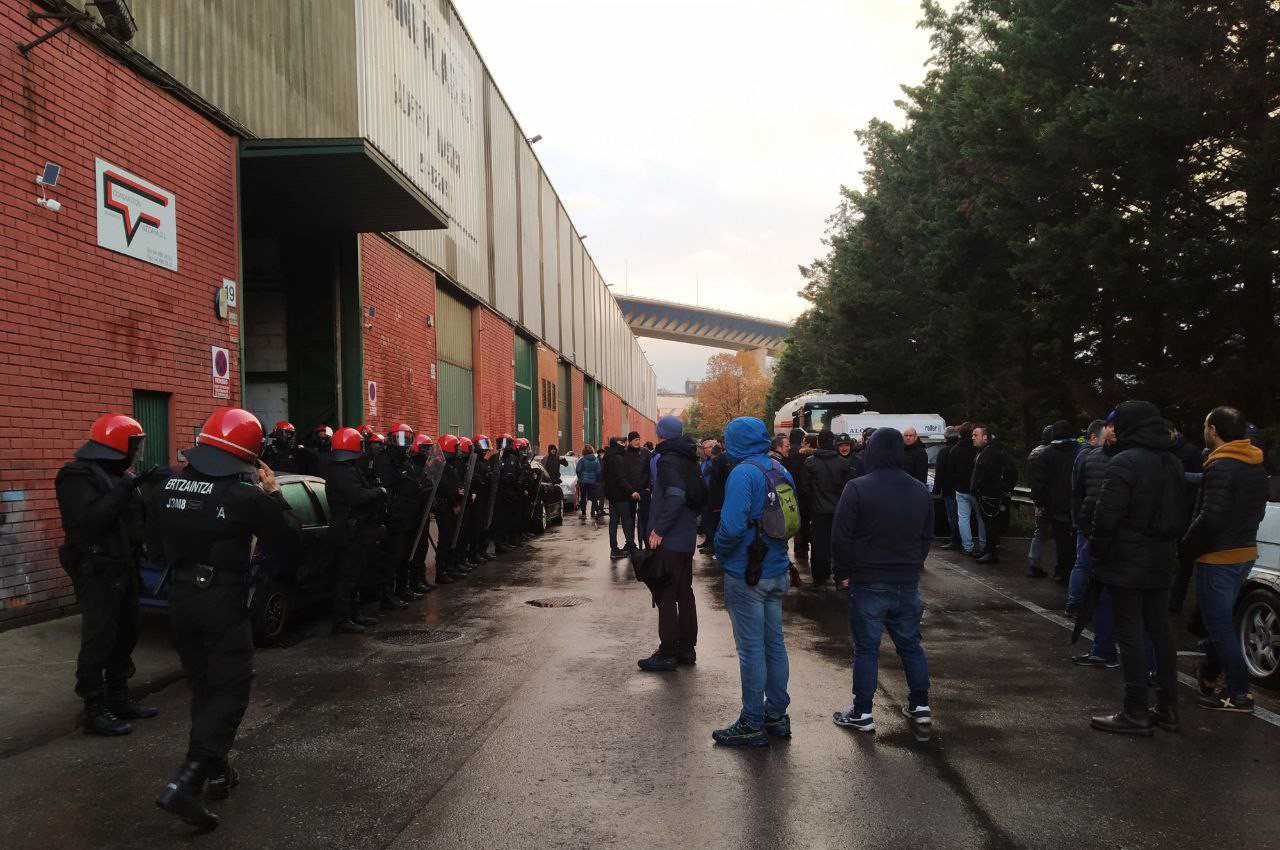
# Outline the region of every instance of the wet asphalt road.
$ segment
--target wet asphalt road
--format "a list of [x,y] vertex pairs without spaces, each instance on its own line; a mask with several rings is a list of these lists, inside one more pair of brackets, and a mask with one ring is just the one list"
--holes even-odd
[[[235,752],[243,783],[230,801],[212,805],[224,818],[217,832],[199,837],[151,804],[185,749],[187,692],[180,682],[150,697],[163,713],[122,740],[70,735],[0,760],[0,848],[398,848],[1110,848],[1225,846],[1280,847],[1280,728],[1262,719],[1200,712],[1189,688],[1182,688],[1184,732],[1145,740],[1105,736],[1088,729],[1089,714],[1112,709],[1119,699],[1119,671],[1084,670],[1068,664],[1067,630],[1017,601],[1061,608],[1061,586],[1024,579],[1017,561],[986,570],[942,553],[931,559],[922,587],[928,610],[924,630],[933,684],[934,733],[920,742],[900,713],[906,685],[886,640],[874,736],[833,726],[830,712],[850,703],[849,650],[843,597],[793,591],[786,603],[794,739],[751,752],[714,748],[708,733],[736,717],[737,663],[715,563],[698,555],[695,582],[701,622],[698,665],[672,674],[642,674],[634,662],[655,647],[656,614],[625,562],[609,563],[605,533],[574,518],[523,552],[484,566],[464,584],[443,588],[362,638],[331,637],[322,618],[298,629],[290,646],[258,653],[254,694]],[[535,608],[527,600],[562,596],[588,597],[576,607]],[[1276,695],[1259,695],[1259,704],[1276,711]]]

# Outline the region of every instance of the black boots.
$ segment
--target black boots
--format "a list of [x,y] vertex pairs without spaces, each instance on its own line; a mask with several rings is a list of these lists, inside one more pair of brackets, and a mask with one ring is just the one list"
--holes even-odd
[[1091,722],[1092,728],[1101,731],[1118,734],[1127,734],[1145,737],[1151,737],[1154,733],[1153,719],[1150,713],[1144,709],[1140,714],[1131,714],[1126,710],[1113,715],[1092,717]]
[[385,591],[381,599],[380,606],[381,610],[388,611],[398,611],[408,608],[408,603],[396,596],[391,591]]
[[362,634],[365,630],[364,626],[350,619],[345,619],[341,620],[335,620],[332,627],[332,634]]
[[208,831],[218,827],[218,817],[206,808],[203,798],[203,789],[207,773],[206,764],[197,760],[187,760],[174,777],[165,787],[155,802],[159,808],[178,817],[184,822],[203,831]]
[[434,590],[436,588],[427,582],[424,576],[420,575],[415,575],[410,579],[408,587],[413,593],[418,594],[419,598]]
[[988,547],[987,549],[980,557],[976,558],[975,563],[982,564],[990,564],[999,562],[997,551],[995,547]]
[[110,712],[118,718],[123,720],[148,719],[158,716],[158,709],[135,702],[129,697],[128,689],[116,691],[110,691],[107,699]]
[[[132,726],[115,714],[103,696],[86,700],[85,710],[84,733],[102,736],[120,736],[128,734],[132,731]],[[155,716],[155,710],[151,709],[152,714],[146,716]]]
[[225,800],[229,798],[232,791],[238,786],[239,778],[238,772],[231,766],[227,765],[222,769],[210,775],[208,781],[208,791],[210,799],[217,800]]

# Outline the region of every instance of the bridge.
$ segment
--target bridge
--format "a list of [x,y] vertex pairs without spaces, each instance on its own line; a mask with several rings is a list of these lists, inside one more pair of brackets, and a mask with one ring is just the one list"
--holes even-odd
[[615,298],[635,336],[665,339],[726,349],[748,351],[756,355],[763,367],[765,355],[777,357],[785,347],[791,328],[789,323],[660,300],[615,294]]

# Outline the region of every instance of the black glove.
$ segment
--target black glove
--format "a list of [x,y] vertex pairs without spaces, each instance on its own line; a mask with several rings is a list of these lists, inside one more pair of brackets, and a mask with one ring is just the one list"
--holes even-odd
[[158,476],[159,472],[159,465],[152,465],[150,468],[140,474],[134,474],[129,482],[130,489],[136,489],[142,486],[150,480]]

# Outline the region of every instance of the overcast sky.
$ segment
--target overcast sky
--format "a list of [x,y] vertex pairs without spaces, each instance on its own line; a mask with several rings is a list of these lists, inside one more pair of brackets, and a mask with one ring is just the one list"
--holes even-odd
[[[527,135],[543,134],[535,149],[605,279],[619,291],[770,317],[793,318],[804,309],[797,266],[821,255],[825,221],[837,205],[840,185],[860,185],[863,159],[853,133],[875,116],[899,122],[900,85],[920,82],[928,54],[927,33],[917,28],[919,0],[453,0],[491,72]],[[641,339],[661,386],[678,388],[686,378],[700,378],[714,349]]]

